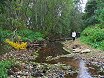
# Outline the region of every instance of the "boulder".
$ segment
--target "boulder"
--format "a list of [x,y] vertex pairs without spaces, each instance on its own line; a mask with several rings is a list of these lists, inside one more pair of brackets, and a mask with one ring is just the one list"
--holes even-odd
[[81,48],[81,46],[77,44],[78,45],[74,45],[73,44],[72,49]]
[[75,48],[77,49],[73,49],[74,54],[75,53],[77,53],[81,52],[81,49],[80,48]]
[[85,49],[80,52],[82,53],[88,53],[92,51],[89,49]]

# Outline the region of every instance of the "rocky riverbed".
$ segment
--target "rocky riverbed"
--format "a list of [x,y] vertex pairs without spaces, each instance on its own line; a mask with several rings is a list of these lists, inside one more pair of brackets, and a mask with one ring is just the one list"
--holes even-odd
[[[79,64],[80,60],[84,60],[86,65],[86,66],[89,70],[88,72],[90,73],[93,78],[99,78],[104,77],[104,64],[100,57],[99,61],[100,59],[99,63],[96,58],[94,61],[94,58],[93,53],[98,52],[102,52],[103,54],[103,51],[96,50],[86,45],[82,44],[77,41],[78,42],[66,41],[64,43],[63,41],[61,45],[60,42],[48,43],[50,44],[46,47],[37,49],[38,50],[26,50],[16,51],[14,50],[1,56],[1,60],[9,59],[14,61],[14,63],[8,71],[9,78],[77,78],[80,71]],[[63,50],[62,48],[63,46]],[[91,53],[92,55],[90,55]],[[93,59],[92,57],[93,56]]]
[[82,43],[77,39],[77,40],[73,42],[74,41],[69,40],[71,41],[67,41],[63,42],[64,47],[62,48],[65,50],[74,55],[76,55],[83,59],[94,62],[104,62],[104,51],[99,50],[95,49],[90,46],[86,45]]
[[[66,58],[62,60],[58,60],[64,57],[69,57],[68,53],[62,49],[62,45],[58,42],[57,44],[55,43],[48,43],[50,44],[46,47],[42,48],[40,47],[39,49],[35,50],[34,49],[30,50],[31,49],[27,50],[12,50],[9,52],[5,54],[1,55],[0,60],[8,60],[8,59],[13,61],[14,64],[8,69],[8,78],[67,78],[71,77],[76,78],[78,73],[78,69],[73,67],[74,66],[67,63],[64,63],[64,62]],[[71,62],[70,63],[72,62],[69,60],[68,59],[66,60]],[[70,57],[72,57],[71,55]],[[64,55],[65,54],[67,55]]]
[[82,60],[85,60],[87,65],[90,67],[88,67],[90,71],[91,73],[92,71],[93,77],[94,78],[103,78],[104,76],[104,51],[99,50],[95,49],[90,46],[86,45],[82,43],[77,39],[77,40],[73,42],[74,41],[69,40],[71,41],[66,41],[61,43],[64,45],[63,49],[70,53],[70,56],[73,56]]
[[76,73],[78,72],[73,70],[72,71],[71,66],[68,66],[64,64],[58,64],[60,63],[56,64],[51,64],[41,63],[43,64],[37,63],[30,63],[32,64],[28,63],[30,64],[22,63],[21,64],[19,63],[20,64],[20,68],[16,66],[13,66],[10,70],[9,68],[8,75],[9,73],[9,78],[65,78],[66,73],[67,74],[72,75],[75,73]]

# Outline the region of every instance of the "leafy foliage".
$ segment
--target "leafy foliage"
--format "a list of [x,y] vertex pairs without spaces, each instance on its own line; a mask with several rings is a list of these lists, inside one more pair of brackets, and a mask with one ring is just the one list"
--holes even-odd
[[[22,30],[18,30],[15,34],[15,36],[21,36],[22,41],[29,41],[33,42],[33,41],[37,40],[41,41],[39,40],[43,40],[44,36],[43,34],[39,32],[35,32],[29,29],[26,29]],[[13,36],[13,32],[10,30],[6,30],[0,29],[0,41],[2,42],[6,40],[7,38],[11,39]],[[16,40],[18,40],[17,38]]]
[[96,15],[97,17],[96,16],[97,20],[101,23],[104,23],[104,8],[101,9],[96,11]]
[[[41,32],[40,31],[46,36],[51,35],[49,34],[55,35],[53,34],[64,35],[62,34],[68,35],[70,31],[71,25],[70,21],[71,19],[70,15],[71,11],[73,8],[73,0],[50,0],[52,1],[48,0],[6,0],[1,3],[6,5],[2,5],[5,12],[4,12],[1,14],[0,15],[1,19],[0,17],[0,27],[4,28],[5,29],[9,29],[13,31],[13,30],[18,29],[22,30],[23,29],[27,28],[37,31]],[[26,38],[23,39],[26,40]],[[33,38],[32,35],[31,37]],[[42,38],[37,38],[40,39]],[[33,39],[32,40],[33,42]]]
[[85,14],[84,12],[83,18],[85,25],[88,26],[98,24],[104,23],[104,1],[102,0],[89,0],[86,5]]
[[10,61],[6,60],[4,61],[0,61],[0,78],[7,78],[8,76],[7,72],[8,70],[12,65],[12,63]]
[[93,25],[100,22],[98,20],[96,14],[96,13],[98,2],[95,0],[88,0],[87,4],[86,5],[85,12],[83,16],[83,19],[86,26]]
[[104,50],[104,0],[88,0],[88,3],[87,1],[85,12],[83,18],[85,25],[86,26],[88,27],[86,28],[85,29],[82,33],[81,36],[81,41],[82,41],[93,46],[93,47],[98,48]]
[[6,30],[0,29],[0,41],[3,41],[11,35],[11,31],[10,30]]
[[22,37],[20,38],[24,41],[29,41],[33,42],[35,40],[43,40],[44,36],[44,35],[39,32],[32,32],[34,31],[27,29],[23,29],[25,30],[19,30],[18,29],[17,34]]
[[104,47],[102,47],[104,44],[104,40],[103,42],[104,38],[104,30],[96,26],[94,27],[88,27],[82,32],[81,36],[80,40],[81,38],[81,42],[82,41],[90,45],[91,45],[96,48],[104,49]]

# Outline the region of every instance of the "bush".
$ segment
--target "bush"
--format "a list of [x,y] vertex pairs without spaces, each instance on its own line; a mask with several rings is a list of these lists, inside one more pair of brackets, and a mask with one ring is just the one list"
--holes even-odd
[[98,27],[89,27],[85,29],[81,34],[80,40],[83,42],[88,44],[94,47],[95,48],[101,49],[104,50],[104,40],[103,42],[104,38],[104,30]]
[[28,41],[26,40],[33,42],[35,40],[43,40],[43,36],[44,38],[43,34],[42,34],[39,32],[32,32],[34,31],[27,29],[23,29],[25,30],[18,30],[17,33],[20,37],[21,35],[21,37],[23,41]]
[[100,41],[100,46],[99,44],[98,49],[104,50],[104,39],[101,43]]
[[100,23],[102,24],[96,24],[95,26],[100,28],[103,29],[104,27],[104,23]]
[[0,28],[0,41],[2,42],[3,41],[11,35],[11,31],[7,30],[4,30]]
[[104,40],[104,30],[97,27],[90,27],[86,28],[82,33],[81,35],[84,39],[84,37],[88,38],[89,42],[98,42]]
[[4,61],[0,61],[0,78],[7,78],[8,77],[8,73],[7,73],[9,68],[13,65],[12,64],[10,61],[6,60]]
[[[15,36],[21,36],[21,39],[24,41],[29,41],[33,42],[34,40],[38,40],[39,41],[43,40],[44,36],[43,34],[39,32],[35,32],[29,29],[22,29],[24,30],[19,30],[17,31]],[[10,38],[11,39],[13,35],[13,32],[9,30],[3,30],[1,27],[0,30],[0,42],[4,42],[7,38]]]

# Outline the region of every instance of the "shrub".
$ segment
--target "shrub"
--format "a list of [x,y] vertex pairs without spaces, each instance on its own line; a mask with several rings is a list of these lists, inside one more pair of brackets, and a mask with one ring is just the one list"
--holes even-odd
[[44,36],[42,36],[44,35],[39,32],[32,32],[34,31],[27,29],[23,29],[25,30],[18,30],[17,34],[23,38],[20,38],[24,41],[28,41],[26,40],[33,42],[35,40],[42,40]]
[[44,35],[39,32],[35,32],[34,37],[35,35],[35,40],[41,41],[42,40],[43,40]]
[[100,23],[102,24],[96,24],[95,26],[100,28],[103,29],[104,27],[104,23]]
[[80,40],[83,42],[88,44],[94,47],[95,48],[101,49],[104,50],[104,40],[103,42],[104,38],[104,30],[98,27],[89,27],[85,29],[81,34]]
[[[18,30],[15,34],[15,36],[20,36],[23,41],[29,41],[33,42],[35,40],[43,40],[44,35],[43,34],[39,32],[35,32],[29,29],[24,29],[22,30]],[[2,42],[6,40],[8,38],[12,38],[13,34],[13,32],[9,30],[3,30],[1,27],[0,30],[0,41]]]
[[104,50],[104,39],[101,43],[100,41],[100,46],[98,46],[98,49]]
[[0,28],[0,38],[1,40],[0,41],[3,41],[11,35],[11,31],[7,30],[4,30]]
[[12,66],[12,63],[10,61],[6,60],[4,61],[0,61],[0,78],[7,78],[8,76],[8,72],[7,74],[8,69]]
[[98,42],[103,40],[104,38],[104,30],[97,27],[90,27],[86,28],[82,33],[81,35],[84,39],[84,37],[88,38],[89,42]]

